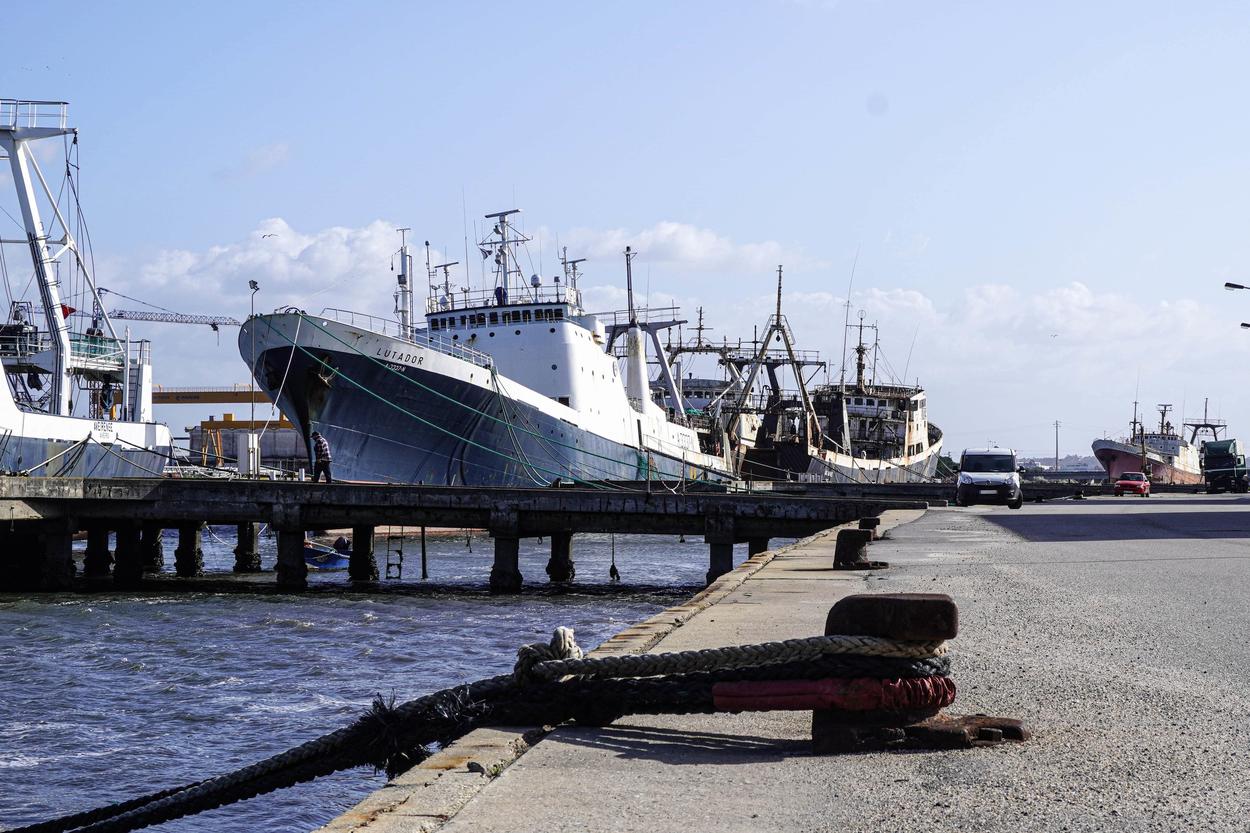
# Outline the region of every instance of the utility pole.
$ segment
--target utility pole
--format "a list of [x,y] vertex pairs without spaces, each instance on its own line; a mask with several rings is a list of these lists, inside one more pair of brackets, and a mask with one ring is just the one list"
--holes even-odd
[[1061,426],[1061,422],[1057,419],[1054,423],[1055,433],[1055,471],[1058,472],[1059,468],[1059,429]]

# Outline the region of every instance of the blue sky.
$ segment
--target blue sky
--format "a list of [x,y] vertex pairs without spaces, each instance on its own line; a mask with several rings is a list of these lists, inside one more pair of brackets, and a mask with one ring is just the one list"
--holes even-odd
[[[83,194],[103,283],[157,304],[192,312],[246,312],[248,276],[262,281],[261,308],[293,303],[390,309],[389,230],[399,224],[462,260],[464,217],[522,205],[528,231],[543,234],[543,272],[553,272],[555,235],[592,255],[587,285],[607,304],[621,281],[617,244],[636,242],[650,288],[692,307],[701,303],[720,332],[745,334],[762,319],[776,261],[787,263],[787,309],[801,344],[836,357],[850,265],[860,249],[853,304],[879,323],[891,364],[928,385],[933,415],[955,447],[995,441],[1042,454],[1053,448],[1053,419],[1064,420],[1061,450],[1087,452],[1092,437],[1123,432],[1140,372],[1141,399],[1199,408],[1204,395],[1238,429],[1250,399],[1238,389],[1250,300],[1221,291],[1223,280],[1249,282],[1250,128],[1242,91],[1250,70],[1250,12],[1242,4],[814,2],[572,4],[216,3],[51,4],[7,10],[0,96],[66,99],[82,136]],[[154,327],[158,380],[173,384],[242,382],[246,373],[230,343],[203,332]]]

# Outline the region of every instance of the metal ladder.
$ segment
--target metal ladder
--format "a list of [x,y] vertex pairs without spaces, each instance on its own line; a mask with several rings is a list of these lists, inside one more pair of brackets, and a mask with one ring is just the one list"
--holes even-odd
[[402,580],[404,555],[403,548],[404,535],[400,534],[387,534],[386,544],[385,579]]

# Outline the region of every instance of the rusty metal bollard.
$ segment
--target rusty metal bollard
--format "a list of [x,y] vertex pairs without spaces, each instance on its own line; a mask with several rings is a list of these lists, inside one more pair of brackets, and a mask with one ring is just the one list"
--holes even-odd
[[[982,715],[961,716],[947,715],[935,709],[927,712],[861,712],[830,710],[813,710],[812,733],[813,751],[827,753],[892,749],[940,749],[967,748],[1028,739],[1029,733],[1018,720]],[[842,598],[831,608],[826,621],[825,634],[874,636],[897,640],[925,642],[954,639],[958,632],[958,610],[952,598],[944,594],[889,593],[885,594],[858,594]]]
[[873,539],[874,531],[870,529],[843,529],[838,532],[836,539],[833,569],[838,570],[883,569],[888,567],[888,563],[868,560],[866,554],[868,545]]

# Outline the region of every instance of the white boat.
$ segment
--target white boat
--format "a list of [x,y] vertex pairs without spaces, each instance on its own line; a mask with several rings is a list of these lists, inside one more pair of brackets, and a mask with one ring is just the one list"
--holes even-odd
[[[512,225],[516,210],[486,215],[494,230],[478,246],[484,260],[492,262],[492,284],[476,289],[451,286],[450,264],[430,264],[427,243],[427,272],[430,288],[422,327],[413,310],[413,257],[401,240],[395,321],[330,308],[314,315],[294,308],[250,318],[240,330],[239,349],[258,383],[308,438],[315,429],[331,443],[336,479],[370,482],[528,486],[567,482],[730,479],[730,457],[702,447],[697,429],[680,413],[671,417],[650,397],[646,343],[649,335],[658,354],[657,323],[633,305],[631,251],[625,250],[629,310],[608,316],[586,313],[577,284],[579,260],[562,259],[563,273],[547,280],[535,274],[526,282],[517,254],[528,239]],[[622,367],[611,349],[619,336],[626,353]]]
[[[0,149],[9,164],[24,236],[0,238],[0,249],[10,301],[7,321],[0,325],[0,355],[7,383],[0,392],[0,470],[34,476],[114,477],[162,475],[173,442],[168,427],[153,420],[150,344],[116,331],[101,303],[90,264],[79,245],[83,221],[77,198],[77,165],[67,158],[61,194],[55,196],[31,147],[37,143],[64,148],[67,157],[77,149],[77,130],[67,126],[67,105],[63,102],[0,99]],[[23,249],[31,271],[11,264],[6,250]],[[37,298],[23,298],[27,285],[37,290]],[[89,314],[78,313],[70,304],[92,307]]]

